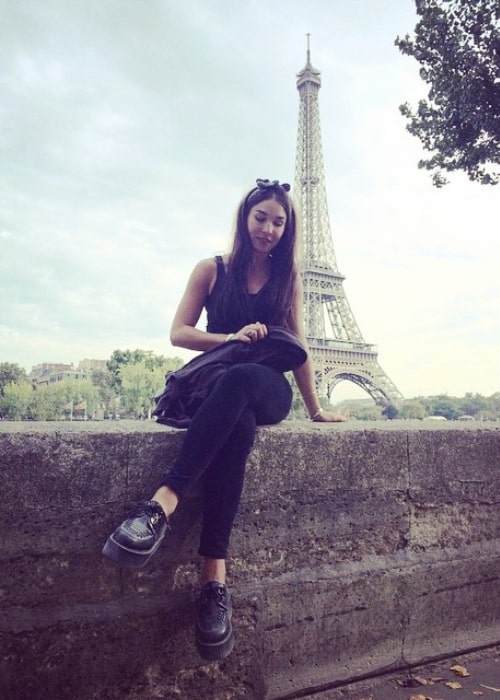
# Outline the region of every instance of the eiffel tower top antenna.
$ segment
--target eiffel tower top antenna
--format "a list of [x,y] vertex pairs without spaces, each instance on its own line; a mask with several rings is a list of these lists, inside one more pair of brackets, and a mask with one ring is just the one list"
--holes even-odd
[[329,220],[324,170],[318,97],[321,84],[321,72],[312,66],[310,45],[311,33],[306,34],[307,44],[306,65],[297,75],[297,87],[300,97],[299,129],[297,141],[294,192],[295,200],[299,202],[302,213],[302,233],[304,244],[304,266],[327,267],[338,273]]
[[377,403],[388,404],[403,397],[379,365],[374,346],[365,342],[348,302],[343,287],[344,278],[338,271],[330,227],[324,171],[318,96],[321,85],[320,73],[311,63],[310,36],[307,32],[306,66],[297,74],[297,87],[300,98],[294,185],[293,195],[302,221],[302,275],[304,291],[304,310],[305,328],[315,371],[316,383],[319,394],[329,398],[332,390],[340,381],[347,380],[356,383],[368,392]]

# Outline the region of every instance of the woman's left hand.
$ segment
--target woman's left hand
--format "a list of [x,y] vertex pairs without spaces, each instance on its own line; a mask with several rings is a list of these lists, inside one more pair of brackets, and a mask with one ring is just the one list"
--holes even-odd
[[328,411],[322,409],[312,420],[315,422],[344,422],[348,420],[345,416]]
[[259,322],[254,322],[256,323],[248,324],[232,335],[234,339],[239,340],[247,344],[255,342],[264,338],[268,335],[268,330],[266,325]]

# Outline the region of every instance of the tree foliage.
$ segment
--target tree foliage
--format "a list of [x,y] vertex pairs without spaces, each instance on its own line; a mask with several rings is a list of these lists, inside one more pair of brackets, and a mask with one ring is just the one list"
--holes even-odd
[[0,364],[0,396],[3,396],[5,386],[13,382],[18,382],[26,378],[26,374],[25,369],[14,363],[4,362]]
[[500,4],[498,0],[415,0],[417,13],[419,17],[414,36],[397,37],[395,42],[402,53],[413,57],[421,64],[420,75],[430,86],[428,99],[420,101],[415,112],[407,102],[399,108],[408,121],[407,128],[410,133],[420,138],[424,148],[432,154],[419,162],[419,167],[432,171],[434,184],[439,187],[448,182],[442,172],[464,171],[471,180],[486,184],[496,184],[500,178],[500,114]]
[[164,385],[166,373],[178,369],[183,363],[176,358],[169,360],[164,359],[163,364],[156,366],[146,360],[140,362],[123,365],[120,370],[123,405],[126,413],[142,418],[150,418],[153,405],[153,398],[156,392]]
[[443,394],[433,396],[409,398],[397,403],[397,415],[388,415],[386,410],[375,404],[372,399],[346,400],[337,405],[336,409],[349,415],[351,419],[362,420],[377,420],[383,418],[390,418],[421,420],[431,416],[439,416],[451,420],[469,419],[484,420],[500,420],[500,391],[486,398],[478,393],[467,393],[462,397],[454,397]]
[[124,350],[116,349],[112,354],[107,363],[108,369],[112,376],[111,383],[114,386],[121,385],[121,378],[122,370],[124,366],[142,363],[147,369],[152,370],[159,367],[162,368],[169,365],[173,362],[175,368],[179,367],[182,362],[179,358],[168,358],[162,355],[157,355],[149,350],[136,349],[132,351],[128,349]]
[[410,399],[403,402],[401,407],[399,411],[399,417],[403,419],[421,419],[425,418],[426,414],[426,410],[421,400],[417,399]]
[[117,402],[117,392],[114,385],[113,376],[109,370],[95,369],[91,373],[91,380],[93,384],[97,389],[99,401],[104,415],[109,415],[115,413]]
[[153,396],[165,384],[165,375],[181,367],[185,363],[179,357],[169,358],[149,351],[137,350],[115,350],[107,364],[107,369],[94,369],[87,379],[66,378],[60,381],[50,382],[46,385],[28,382],[25,370],[12,363],[0,363],[0,418],[12,420],[69,420],[102,417],[112,418],[118,415],[135,419],[149,417],[154,404]]
[[388,403],[382,410],[382,414],[386,419],[391,420],[398,418],[399,414],[399,410],[394,404]]
[[29,417],[29,409],[32,399],[33,391],[31,383],[23,378],[16,382],[14,381],[7,384],[3,387],[3,392],[0,401],[0,415],[5,415],[14,420],[21,420]]

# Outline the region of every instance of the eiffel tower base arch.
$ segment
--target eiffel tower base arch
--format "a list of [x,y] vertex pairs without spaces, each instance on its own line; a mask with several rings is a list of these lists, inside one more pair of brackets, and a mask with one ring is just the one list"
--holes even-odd
[[398,403],[404,398],[375,359],[365,363],[362,367],[348,368],[342,367],[322,366],[318,359],[316,359],[315,368],[316,385],[319,396],[326,398],[330,402],[336,386],[345,380],[362,388],[374,401],[378,405],[384,407]]

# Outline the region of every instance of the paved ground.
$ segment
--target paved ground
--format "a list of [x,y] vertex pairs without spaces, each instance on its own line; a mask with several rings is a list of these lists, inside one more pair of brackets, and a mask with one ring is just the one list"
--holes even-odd
[[414,669],[410,672],[389,675],[385,677],[368,680],[349,687],[319,694],[320,700],[473,700],[478,698],[482,700],[500,700],[500,646],[492,648]]

